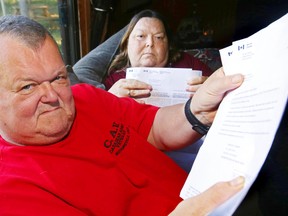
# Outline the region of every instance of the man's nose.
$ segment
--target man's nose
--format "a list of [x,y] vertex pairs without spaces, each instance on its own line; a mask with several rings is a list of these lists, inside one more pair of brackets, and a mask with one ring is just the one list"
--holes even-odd
[[41,89],[42,96],[41,97],[41,101],[45,103],[49,103],[54,102],[58,100],[58,95],[57,93],[50,82],[45,82],[40,85]]

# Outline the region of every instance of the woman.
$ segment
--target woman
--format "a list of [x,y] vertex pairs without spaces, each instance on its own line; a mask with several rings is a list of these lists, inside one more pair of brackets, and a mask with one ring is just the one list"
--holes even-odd
[[152,89],[151,85],[135,80],[131,80],[125,79],[127,67],[162,67],[185,68],[191,68],[195,70],[201,70],[203,76],[192,80],[188,84],[187,91],[194,92],[196,91],[200,84],[202,84],[212,72],[210,68],[196,58],[184,52],[179,52],[176,47],[172,32],[163,16],[156,12],[151,10],[143,10],[134,16],[131,20],[120,44],[120,53],[115,58],[111,64],[108,73],[108,75],[104,83],[106,88],[112,93],[118,96],[128,96],[137,98],[148,97]]

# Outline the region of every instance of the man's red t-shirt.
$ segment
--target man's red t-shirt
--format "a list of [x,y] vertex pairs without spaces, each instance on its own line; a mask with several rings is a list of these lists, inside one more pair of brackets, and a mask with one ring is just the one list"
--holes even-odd
[[103,215],[109,216],[134,215],[138,216],[145,215],[168,215],[181,200],[179,194],[187,174],[169,158],[146,141],[155,115],[158,108],[152,106],[139,104],[132,99],[126,98],[119,99],[105,91],[83,84],[72,87],[77,112],[75,120],[71,130],[67,137],[58,143],[44,146],[18,146],[8,143],[0,137],[0,215],[54,216]]

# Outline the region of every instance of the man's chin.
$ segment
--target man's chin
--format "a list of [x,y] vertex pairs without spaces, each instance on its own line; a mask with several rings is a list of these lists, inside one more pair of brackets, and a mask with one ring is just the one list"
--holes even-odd
[[55,137],[59,136],[63,136],[60,134],[67,134],[67,131],[69,131],[72,125],[73,120],[70,119],[69,116],[63,118],[63,116],[58,116],[58,118],[50,118],[40,119],[43,121],[38,121],[37,127],[37,131],[41,134],[45,135],[43,136],[51,137],[55,136]]

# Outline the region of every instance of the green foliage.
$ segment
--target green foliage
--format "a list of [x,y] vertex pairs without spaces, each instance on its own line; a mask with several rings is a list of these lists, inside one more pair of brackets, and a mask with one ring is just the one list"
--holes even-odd
[[[60,47],[61,45],[61,37],[59,19],[58,7],[58,3],[57,0],[26,0],[26,2],[28,10],[28,16],[33,19],[37,21],[47,28],[51,33],[59,45]],[[20,14],[20,8],[19,1],[17,0],[4,0],[1,2],[5,5],[0,4],[0,16],[3,16],[5,12],[5,14]]]

